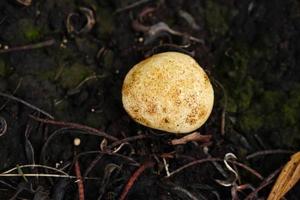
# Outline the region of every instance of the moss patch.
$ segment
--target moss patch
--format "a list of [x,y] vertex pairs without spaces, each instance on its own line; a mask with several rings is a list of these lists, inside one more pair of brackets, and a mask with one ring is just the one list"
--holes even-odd
[[210,1],[206,1],[205,14],[205,20],[211,35],[215,35],[213,39],[216,37],[224,35],[229,29],[229,22],[231,18],[237,14],[237,10],[229,9],[225,6],[220,4],[213,0],[208,0]]
[[97,26],[97,32],[100,38],[104,38],[103,39],[111,37],[111,35],[114,30],[114,19],[113,12],[108,10],[107,8],[104,9],[100,7],[99,6],[98,11],[96,16]]
[[63,88],[67,89],[71,89],[75,87],[82,81],[87,77],[93,74],[93,71],[86,66],[78,63],[76,63],[69,67],[64,67],[60,76],[60,83]]
[[45,28],[40,25],[37,25],[33,19],[25,18],[23,18],[18,21],[14,23],[13,23],[4,30],[1,36],[6,42],[14,44],[21,44],[28,43],[39,40],[43,37],[43,29]]
[[0,77],[5,77],[7,73],[7,68],[4,61],[2,60],[0,60]]

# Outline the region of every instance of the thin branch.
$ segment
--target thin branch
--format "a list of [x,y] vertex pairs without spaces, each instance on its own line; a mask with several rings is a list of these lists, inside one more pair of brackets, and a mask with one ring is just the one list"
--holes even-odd
[[139,167],[133,174],[128,181],[123,190],[120,196],[119,200],[125,200],[128,193],[130,189],[131,189],[135,182],[142,173],[143,172],[148,168],[152,168],[154,166],[154,162],[153,161],[150,161],[146,162]]
[[184,188],[183,188],[179,186],[175,186],[175,187],[171,189],[178,191],[179,191],[183,193],[189,197],[189,199],[194,200],[198,200],[198,198],[190,192]]
[[46,47],[54,45],[56,41],[54,39],[51,39],[41,42],[33,44],[26,45],[13,47],[6,49],[0,49],[0,54],[5,53],[13,52],[18,51],[30,50],[35,49]]
[[255,170],[244,164],[236,161],[228,161],[231,162],[237,165],[242,168],[243,168],[251,173],[261,180],[265,179],[264,178],[262,175]]
[[71,122],[57,121],[58,120],[45,119],[41,118],[31,115],[29,115],[31,118],[35,120],[43,123],[50,124],[58,126],[66,127],[70,128],[77,129],[85,131],[94,133],[99,136],[104,137],[113,141],[117,141],[118,139],[118,138],[111,136],[106,133],[95,128],[94,128],[84,125]]
[[245,158],[248,160],[254,158],[258,156],[261,156],[273,154],[292,154],[296,152],[294,151],[286,150],[278,149],[276,150],[269,150],[259,151],[249,155]]
[[[223,162],[225,160],[218,158],[206,158],[204,159],[196,160],[189,163],[175,170],[169,174],[170,175],[165,177],[165,178],[169,178],[174,175],[180,172],[185,169],[195,165],[202,164],[208,162],[214,162],[218,161],[218,162],[222,161]],[[254,175],[258,178],[262,180],[263,178],[264,177],[255,170],[243,164],[236,161],[229,161],[227,162],[233,163],[239,166],[248,171]]]
[[78,159],[75,162],[75,167],[74,165],[75,170],[75,174],[76,174],[77,179],[76,183],[77,181],[78,190],[79,200],[83,200],[85,199],[84,192],[83,178],[82,178],[79,164]]
[[101,154],[114,156],[122,158],[128,161],[133,163],[134,165],[138,166],[141,164],[139,163],[133,159],[131,157],[116,153],[109,152],[99,151],[85,151],[87,152],[83,152],[76,155],[75,159],[77,159],[82,156],[84,155],[93,154]]
[[122,8],[117,9],[115,12],[115,14],[121,12],[132,9],[133,8],[141,5],[150,1],[151,0],[141,0],[136,2],[135,2],[129,5]]
[[4,174],[8,174],[13,171],[20,169],[27,168],[41,168],[53,170],[53,171],[58,172],[64,175],[68,175],[67,173],[61,170],[51,167],[44,165],[29,164],[27,165],[21,165],[17,167],[15,167],[11,169],[1,173]]
[[281,171],[282,167],[280,167],[280,168],[276,170],[268,176],[265,180],[261,182],[260,186],[258,187],[245,198],[245,200],[249,200],[254,199],[254,198],[257,194],[260,191],[264,188],[269,185],[274,181],[274,177]]
[[77,177],[75,176],[66,175],[56,174],[40,174],[34,173],[36,174],[29,173],[25,173],[23,174],[0,174],[0,177],[24,177],[22,176],[29,177],[49,177],[64,178],[77,179]]
[[182,166],[183,167],[180,167],[169,174],[170,175],[164,178],[169,178],[174,175],[180,172],[185,169],[195,165],[204,163],[209,162],[219,161],[223,161],[223,159],[217,158],[205,158],[207,159],[202,159],[194,161],[191,162],[187,164]]
[[0,91],[0,96],[16,101],[20,103],[21,103],[26,106],[43,114],[51,119],[55,119],[54,118],[52,115],[45,111],[25,101],[17,97],[13,96],[12,95],[1,92]]
[[111,149],[123,143],[127,143],[128,142],[137,140],[142,139],[148,138],[151,136],[143,135],[139,135],[135,136],[129,137],[116,141],[107,147],[107,148]]
[[[23,78],[20,78],[18,82],[16,87],[12,93],[13,96],[17,91],[21,85],[21,84],[23,80]],[[0,111],[4,109],[2,108],[6,108],[5,107],[9,102],[11,99],[7,99],[5,103],[2,103],[4,104],[0,107]]]

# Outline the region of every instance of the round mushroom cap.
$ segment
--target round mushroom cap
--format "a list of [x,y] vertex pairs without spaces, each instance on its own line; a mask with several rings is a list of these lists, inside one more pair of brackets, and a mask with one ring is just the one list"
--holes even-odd
[[137,122],[148,127],[172,133],[186,133],[194,131],[203,125],[208,118],[212,110],[214,99],[214,95],[213,88],[206,73],[193,58],[185,54],[176,52],[166,52],[151,56],[135,65],[128,73],[125,78],[122,89],[122,99],[123,105],[128,114]]

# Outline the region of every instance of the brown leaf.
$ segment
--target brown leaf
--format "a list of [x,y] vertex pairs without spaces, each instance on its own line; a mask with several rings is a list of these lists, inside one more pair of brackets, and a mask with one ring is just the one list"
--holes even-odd
[[287,162],[276,181],[275,185],[273,186],[272,190],[269,195],[267,200],[280,200],[300,179],[300,152],[297,152],[292,156],[290,161]]
[[15,0],[20,4],[26,6],[30,6],[32,4],[32,0]]

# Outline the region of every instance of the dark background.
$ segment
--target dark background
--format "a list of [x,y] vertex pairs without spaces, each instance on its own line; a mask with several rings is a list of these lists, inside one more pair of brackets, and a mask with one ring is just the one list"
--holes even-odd
[[[145,135],[149,138],[129,142],[119,153],[130,157],[140,164],[149,159],[155,160],[156,165],[142,174],[129,193],[128,199],[193,199],[184,192],[175,189],[178,185],[200,199],[231,199],[230,187],[224,187],[215,182],[215,179],[225,179],[212,163],[197,165],[186,169],[168,179],[164,179],[165,173],[161,155],[168,153],[172,154],[172,158],[167,159],[170,172],[191,161],[209,157],[202,148],[208,150],[210,156],[222,159],[226,153],[231,152],[235,154],[240,162],[258,171],[265,178],[286,163],[290,157],[290,153],[299,150],[300,142],[300,67],[300,3],[296,0],[198,0],[108,1],[86,0],[35,0],[27,7],[15,0],[1,0],[0,5],[0,92],[13,95],[53,115],[56,120],[75,122],[100,129],[113,136],[121,139],[137,135]],[[175,136],[146,128],[133,122],[122,108],[121,89],[123,78],[134,64],[151,55],[165,51],[179,51],[192,55],[207,72],[214,86],[215,94],[215,103],[212,115],[207,122],[199,131],[203,134],[212,134],[212,142],[205,144],[194,142],[174,147],[167,143]],[[74,172],[71,162],[74,158],[74,153],[98,150],[103,138],[80,133],[76,130],[40,123],[30,118],[29,114],[45,118],[45,116],[9,98],[0,96],[1,127],[7,125],[7,130],[0,138],[0,170],[4,171],[19,165],[35,163],[55,167],[56,163],[72,176]],[[77,186],[74,180],[59,178],[50,180],[46,178],[27,178],[0,178],[0,199],[10,199],[15,195],[16,199],[77,199]],[[105,154],[88,175],[99,180],[85,180],[85,191],[86,199],[117,199],[130,176],[138,168],[126,160]],[[239,184],[249,184],[256,189],[263,181],[241,168],[237,168],[240,178]],[[155,27],[159,21],[181,34],[173,35],[166,29],[158,30],[153,36],[149,32],[149,27]],[[97,155],[83,155],[79,160],[82,172],[86,170]],[[88,20],[81,7],[88,8],[93,14],[95,24],[85,29]],[[269,155],[246,159],[249,154],[266,150],[279,150],[290,150],[273,152]],[[57,130],[64,133],[54,137],[43,153],[42,149],[50,135]],[[258,197],[266,198],[273,183],[258,193]],[[297,186],[288,194],[287,199],[297,199]],[[81,138],[81,145],[75,150],[73,144],[74,137]],[[248,189],[238,193],[242,200],[252,192]],[[45,170],[29,169],[23,171],[33,173],[46,173]],[[26,51],[17,48],[26,45]],[[199,41],[191,40],[191,36],[196,37]],[[224,168],[223,163],[219,162],[220,166]],[[6,52],[7,47],[12,51]],[[221,125],[225,125],[224,132]]]

